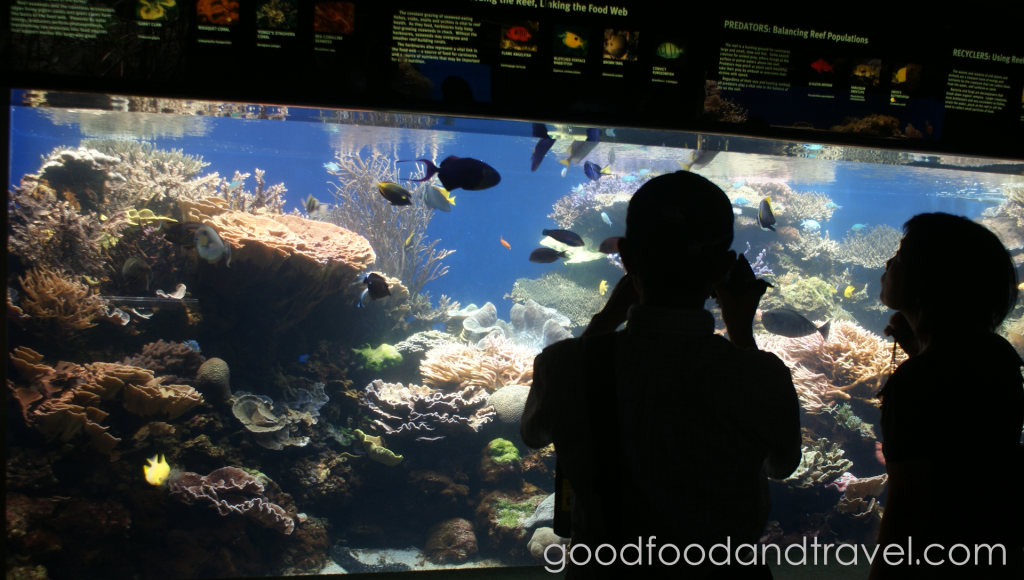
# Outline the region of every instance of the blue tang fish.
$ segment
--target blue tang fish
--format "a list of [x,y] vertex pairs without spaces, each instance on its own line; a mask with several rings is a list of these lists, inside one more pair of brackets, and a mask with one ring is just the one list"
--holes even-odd
[[745,184],[745,180],[742,180],[735,182],[732,187],[735,189],[737,189],[741,187]]
[[612,226],[613,225],[611,220],[609,216],[608,216],[606,212],[601,212],[601,217],[603,222],[607,224],[608,226]]
[[647,175],[650,171],[649,169],[641,169],[638,171],[638,175],[641,177],[643,177]]
[[610,173],[609,165],[602,169],[595,163],[587,161],[584,165],[584,172],[591,181],[596,181],[605,175],[611,174]]
[[546,154],[557,140],[550,138],[548,133],[544,124],[540,123],[532,123],[533,136],[540,139],[535,147],[531,156],[531,171],[536,171],[542,162]]
[[733,203],[736,205],[749,205],[750,201],[742,197],[738,197],[734,199]]
[[305,354],[298,356],[298,358],[299,362],[304,364],[309,360],[310,356],[311,355]]
[[427,172],[425,178],[408,181],[421,182],[427,181],[435,175],[439,177],[443,187],[449,191],[460,188],[472,191],[487,189],[495,186],[500,182],[501,178],[498,172],[484,162],[470,158],[462,158],[455,156],[449,156],[436,167],[430,159],[401,160],[397,163],[418,161],[424,163],[427,167]]

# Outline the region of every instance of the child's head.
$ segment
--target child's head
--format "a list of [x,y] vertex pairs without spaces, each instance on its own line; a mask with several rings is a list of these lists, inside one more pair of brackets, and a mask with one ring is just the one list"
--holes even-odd
[[624,260],[632,272],[645,279],[645,287],[679,285],[690,287],[706,286],[716,274],[732,243],[734,216],[730,200],[721,189],[703,177],[693,173],[679,171],[652,179],[641,187],[632,197],[627,209]]
[[[898,255],[900,308],[915,308],[927,313],[933,324],[950,327],[995,330],[1015,306],[1018,294],[1016,272],[1009,254],[996,235],[981,225],[963,217],[944,213],[927,213],[914,216],[904,224],[904,236]],[[883,295],[886,285],[883,280]]]

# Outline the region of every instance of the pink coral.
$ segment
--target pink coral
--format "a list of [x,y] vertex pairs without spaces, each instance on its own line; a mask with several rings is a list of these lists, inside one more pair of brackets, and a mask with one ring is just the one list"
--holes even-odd
[[190,472],[183,473],[175,480],[170,483],[170,497],[190,505],[200,501],[211,503],[217,510],[220,515],[236,514],[249,516],[266,526],[287,535],[294,531],[295,523],[291,516],[280,506],[273,503],[263,495],[265,487],[256,478],[240,469],[232,467],[225,467],[216,470],[205,476]]

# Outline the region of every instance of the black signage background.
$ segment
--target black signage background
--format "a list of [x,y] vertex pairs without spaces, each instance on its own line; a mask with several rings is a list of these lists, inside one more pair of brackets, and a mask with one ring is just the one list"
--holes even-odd
[[[1024,159],[1024,44],[1018,35],[1024,8],[985,13],[919,14],[908,8],[847,8],[828,11],[804,7],[739,10],[726,5],[670,5],[632,0],[585,2],[538,0],[387,1],[259,0],[6,0],[0,19],[0,60],[7,88],[33,88],[277,104],[407,111],[594,125],[701,131],[886,148]],[[863,120],[871,114],[890,117],[888,129]],[[719,106],[722,100],[742,108],[741,119]],[[37,32],[47,19],[60,29],[55,33]],[[825,39],[803,38],[801,32],[834,33]],[[851,133],[829,130],[846,124]],[[49,14],[34,9],[48,4]],[[98,24],[80,24],[88,16]]]

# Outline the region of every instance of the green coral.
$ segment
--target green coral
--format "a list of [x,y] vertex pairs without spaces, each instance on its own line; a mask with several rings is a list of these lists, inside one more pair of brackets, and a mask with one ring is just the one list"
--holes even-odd
[[827,318],[834,305],[834,288],[827,282],[817,277],[800,277],[796,281],[781,288],[781,294],[785,305],[805,315],[812,320],[823,320]]
[[837,407],[829,406],[824,409],[834,416],[837,424],[842,427],[851,431],[859,432],[863,437],[876,438],[873,429],[873,425],[865,422],[853,412],[852,408],[847,402]]
[[518,462],[520,458],[519,452],[515,445],[509,440],[499,438],[489,442],[487,450],[488,454],[495,463],[507,463]]
[[384,343],[375,349],[371,349],[368,344],[365,348],[352,350],[357,356],[361,368],[376,372],[396,366],[402,363],[403,358],[401,354],[394,346]]
[[501,527],[510,528],[518,528],[523,519],[528,517],[537,509],[533,505],[526,503],[521,504],[512,502],[505,499],[498,499],[493,505],[498,522]]

